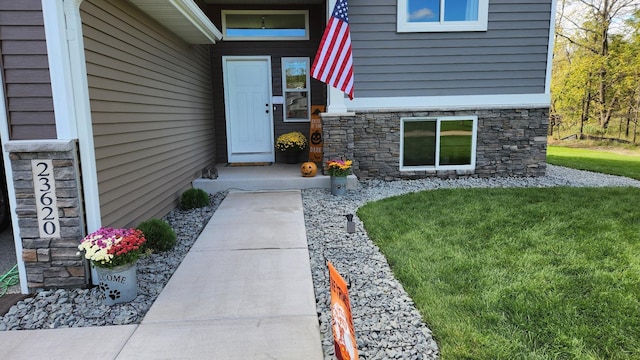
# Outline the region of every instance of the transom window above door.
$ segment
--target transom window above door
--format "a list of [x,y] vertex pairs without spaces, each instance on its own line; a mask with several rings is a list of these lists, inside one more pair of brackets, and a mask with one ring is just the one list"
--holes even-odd
[[223,40],[230,40],[253,41],[309,40],[309,15],[307,10],[222,10],[221,14],[222,16]]
[[436,32],[459,31],[486,31],[488,20],[488,0],[398,0],[397,29],[398,32]]

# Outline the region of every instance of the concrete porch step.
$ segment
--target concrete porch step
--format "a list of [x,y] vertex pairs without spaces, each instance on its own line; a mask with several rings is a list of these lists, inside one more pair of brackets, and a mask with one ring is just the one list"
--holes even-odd
[[[229,190],[279,190],[319,188],[330,189],[330,177],[319,173],[314,177],[302,177],[300,170],[300,164],[287,164],[273,163],[262,166],[234,166],[226,164],[219,164],[215,166],[218,175],[218,179],[209,179],[199,178],[193,181],[193,186],[204,190],[210,193],[214,193]],[[357,188],[358,180],[355,175],[349,175],[347,181],[347,189],[351,190]]]

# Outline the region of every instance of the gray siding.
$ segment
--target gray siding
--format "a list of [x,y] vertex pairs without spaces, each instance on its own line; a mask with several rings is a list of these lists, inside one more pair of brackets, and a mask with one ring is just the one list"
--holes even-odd
[[489,0],[489,15],[488,32],[410,33],[396,33],[396,0],[353,0],[348,3],[353,47],[356,97],[367,97],[429,96],[545,93],[546,66],[551,9],[551,0]]
[[81,10],[98,175],[102,220],[104,226],[135,226],[141,221],[154,217],[160,217],[176,206],[180,195],[200,173],[202,168],[213,163],[215,156],[211,98],[211,79],[208,46],[189,46],[124,0],[89,0],[82,3]]
[[11,140],[56,139],[55,122],[51,87],[41,5],[41,0],[22,0],[18,1],[0,1],[0,68],[3,72],[6,99],[10,134]]

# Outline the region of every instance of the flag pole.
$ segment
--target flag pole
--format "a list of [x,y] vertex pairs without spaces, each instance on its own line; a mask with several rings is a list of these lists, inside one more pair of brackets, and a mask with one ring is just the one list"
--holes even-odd
[[353,96],[353,64],[347,0],[327,0],[327,24],[311,68],[311,77],[330,85],[327,92],[328,113],[346,113],[347,109],[344,99],[344,94],[348,95],[351,100]]
[[[327,98],[327,113],[346,113],[347,110],[344,93],[338,89],[328,85]],[[326,13],[326,17],[327,21],[331,16],[333,9],[335,6],[336,0],[327,0]]]

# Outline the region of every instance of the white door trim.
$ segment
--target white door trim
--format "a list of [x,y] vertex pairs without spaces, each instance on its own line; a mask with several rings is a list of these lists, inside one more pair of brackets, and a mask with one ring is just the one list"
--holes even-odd
[[[228,162],[275,162],[274,133],[273,107],[272,100],[272,82],[271,57],[267,55],[265,56],[222,56],[223,83],[224,85],[225,109],[226,127],[227,153]],[[231,112],[229,87],[230,81],[229,77],[228,63],[236,61],[257,61],[265,61],[267,65],[267,82],[270,86],[267,86],[267,94],[268,98],[266,102],[265,110],[268,110],[269,125],[270,129],[268,142],[270,143],[270,148],[268,152],[253,153],[245,154],[233,154],[232,147],[232,117]]]

